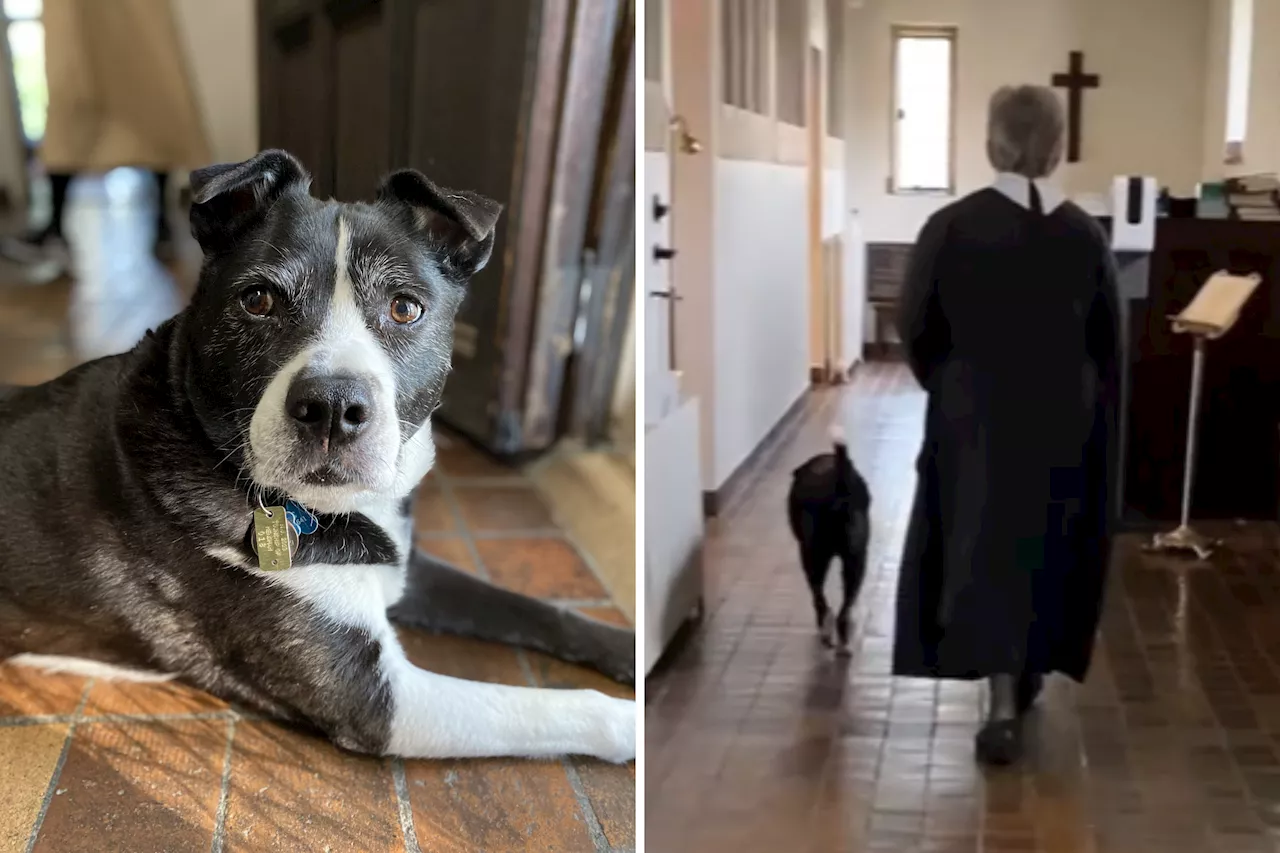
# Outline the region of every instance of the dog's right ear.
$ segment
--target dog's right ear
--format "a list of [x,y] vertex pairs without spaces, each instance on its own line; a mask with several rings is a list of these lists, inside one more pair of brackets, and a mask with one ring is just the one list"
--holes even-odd
[[190,176],[192,203],[190,217],[192,233],[206,253],[223,250],[231,245],[248,229],[259,221],[276,201],[288,192],[308,192],[310,184],[310,175],[295,157],[285,151],[272,149],[261,152],[252,159],[236,164],[218,164],[194,171]]

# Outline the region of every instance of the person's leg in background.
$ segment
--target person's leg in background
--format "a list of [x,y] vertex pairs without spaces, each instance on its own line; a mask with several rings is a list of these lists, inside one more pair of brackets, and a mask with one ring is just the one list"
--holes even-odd
[[165,171],[154,171],[157,191],[157,212],[155,246],[155,254],[162,260],[167,260],[172,254],[172,232],[168,218],[168,182],[169,174]]
[[0,241],[0,255],[12,261],[23,263],[34,263],[65,257],[66,249],[63,226],[68,190],[75,175],[68,173],[49,173],[51,200],[51,215],[48,223],[40,227],[33,227],[20,237],[7,237]]

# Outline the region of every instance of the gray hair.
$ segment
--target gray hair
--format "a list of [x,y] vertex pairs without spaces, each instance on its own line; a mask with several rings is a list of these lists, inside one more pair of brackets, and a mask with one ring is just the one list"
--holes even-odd
[[1047,176],[1055,170],[1061,160],[1065,122],[1062,108],[1055,91],[1045,86],[1022,85],[1002,87],[992,96],[989,107],[987,152],[990,163],[998,172],[1010,172],[1034,179]]

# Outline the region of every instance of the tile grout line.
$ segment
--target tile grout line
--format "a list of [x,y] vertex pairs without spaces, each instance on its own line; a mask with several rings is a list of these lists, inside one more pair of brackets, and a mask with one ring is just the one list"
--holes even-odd
[[[609,596],[611,602],[615,601],[615,597],[597,563],[593,555],[589,553],[566,528],[562,533],[563,537],[602,588]],[[632,578],[632,583],[635,583],[636,572],[633,565]],[[614,602],[612,606],[622,612]],[[628,616],[628,622],[634,622],[632,618]],[[633,590],[633,597],[637,591]]]
[[[466,488],[489,489],[496,490],[518,486],[528,485],[528,478],[524,473],[517,471],[517,473],[509,475],[472,476],[464,475],[450,475],[451,480],[458,481],[458,485]],[[438,474],[439,470],[433,469]]]
[[[580,542],[567,525],[562,524],[553,510],[543,488],[530,476],[525,476],[540,500],[551,513],[554,529],[558,531],[560,536],[572,549],[606,593],[611,605],[620,612],[616,602],[616,597],[594,557]],[[636,584],[637,571],[634,565],[631,574],[633,587]],[[628,617],[629,622],[634,623],[634,617]],[[639,591],[633,588],[633,596]]]
[[559,607],[572,609],[583,608],[610,608],[617,609],[616,603],[611,599],[562,599],[554,598],[542,600]]
[[[553,526],[548,527],[514,528],[495,530],[470,531],[470,536],[479,541],[502,541],[516,539],[567,539],[564,528]],[[415,538],[424,541],[437,541],[458,538],[460,534],[456,531],[442,530],[415,531]],[[439,493],[449,502],[455,499],[451,492],[446,496],[443,485]]]
[[86,704],[91,690],[95,683],[95,679],[90,679],[85,685],[78,703],[71,716],[63,746],[52,773],[36,819],[32,827],[25,850],[29,853],[34,850],[41,829],[49,808],[56,793],[58,783],[70,750],[77,722]]
[[391,769],[394,788],[396,796],[399,817],[406,853],[422,853],[416,834],[406,777],[404,759],[395,757],[391,762]]
[[165,714],[104,714],[87,716],[74,714],[66,715],[35,715],[22,717],[0,718],[0,728],[19,727],[65,723],[75,723],[78,728],[105,723],[139,723],[205,721],[233,718],[242,721],[269,720],[270,718],[257,715],[244,715],[228,710],[223,711]]
[[[600,823],[580,778],[569,757],[562,757],[562,767],[586,824],[587,830],[597,853],[610,853],[610,848]],[[481,557],[472,531],[463,518],[460,507],[453,492],[450,478],[437,472],[441,482],[441,492],[454,516],[458,531],[475,563],[477,572],[484,580],[492,582],[488,569]],[[525,648],[514,647],[517,663],[529,687],[539,687]],[[566,535],[566,539],[572,548],[582,556],[578,544]],[[588,567],[599,580],[599,573],[588,563]],[[600,581],[603,589],[608,593],[608,586]],[[521,478],[532,484],[522,473]],[[568,531],[561,531],[562,536]]]
[[469,554],[476,566],[477,573],[483,580],[493,582],[488,569],[481,558],[475,542],[474,535],[464,518],[452,486],[451,478],[441,470],[435,468],[435,472],[440,482],[440,490],[449,508],[454,520],[457,531],[456,535],[462,538]]
[[221,782],[219,800],[215,816],[215,821],[211,845],[211,853],[222,853],[225,840],[225,824],[228,807],[232,767],[233,747],[237,719],[233,715],[227,722],[227,735],[224,756],[224,764]]
[[[580,809],[589,835],[595,847],[596,853],[610,853],[610,848],[602,827],[586,792],[581,779],[569,756],[562,756],[561,766]],[[517,661],[529,687],[537,688],[539,685],[525,650],[517,647],[516,652]]]
[[587,831],[595,846],[596,853],[611,853],[611,849],[602,827],[586,792],[581,778],[570,757],[566,756],[561,759],[562,767],[581,809],[586,825]]
[[[476,543],[477,539],[488,540],[531,538],[558,538],[566,542],[595,578],[607,595],[605,599],[541,599],[558,607],[573,609],[580,607],[612,607],[617,609],[617,603],[594,560],[565,527],[557,523],[548,528],[533,528],[522,530],[477,532],[472,530],[464,518],[454,490],[453,476],[436,467],[434,472],[439,481],[440,493],[447,503],[457,529],[451,533],[437,531],[435,536],[428,535],[422,538],[461,538],[477,568],[477,573],[486,581],[493,582],[487,567],[482,560]],[[528,485],[529,489],[545,502],[540,490],[527,475],[521,473],[518,479]]]

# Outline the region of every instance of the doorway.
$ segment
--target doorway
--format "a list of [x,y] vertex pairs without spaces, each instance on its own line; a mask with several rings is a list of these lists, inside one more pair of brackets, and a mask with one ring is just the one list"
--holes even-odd
[[647,0],[645,53],[644,256],[642,260],[646,343],[645,356],[645,560],[642,570],[645,601],[645,672],[651,670],[682,625],[701,607],[702,591],[700,544],[703,536],[701,455],[707,428],[701,393],[708,389],[710,308],[712,155],[700,153],[690,128],[708,128],[712,106],[710,80],[716,4],[706,0]]
[[827,207],[835,198],[827,198],[828,137],[827,54],[821,49],[810,44],[808,54],[807,142],[809,235],[810,339],[811,380],[816,384],[834,384],[844,380],[848,366],[844,353],[843,244],[843,229],[828,222]]

